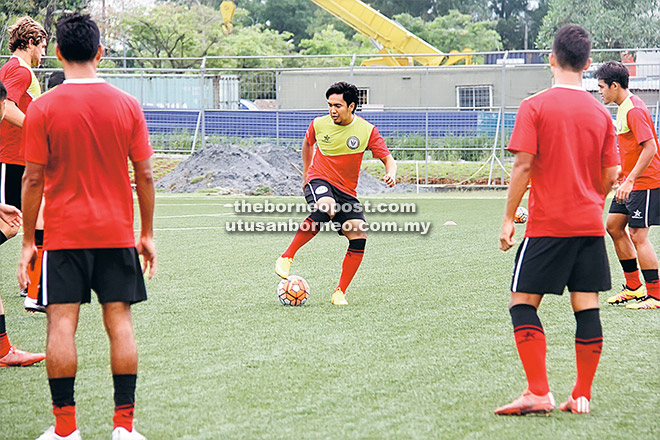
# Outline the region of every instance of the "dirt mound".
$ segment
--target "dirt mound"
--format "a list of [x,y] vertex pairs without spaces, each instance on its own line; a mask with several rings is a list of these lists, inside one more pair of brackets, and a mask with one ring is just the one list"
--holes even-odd
[[[178,164],[176,168],[157,182],[156,188],[171,192],[186,193],[211,190],[224,194],[253,194],[302,195],[301,177],[294,167],[302,170],[302,160],[300,152],[292,148],[280,147],[270,144],[263,144],[258,146],[244,147],[233,145],[211,145],[194,153],[186,160]],[[405,192],[414,190],[414,185],[398,185],[391,189],[382,182],[366,172],[361,172],[357,189],[358,194],[367,195],[391,192]]]

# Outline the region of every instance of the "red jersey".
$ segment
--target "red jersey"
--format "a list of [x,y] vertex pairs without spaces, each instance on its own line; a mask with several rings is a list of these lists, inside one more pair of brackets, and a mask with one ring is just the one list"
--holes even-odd
[[45,165],[44,250],[100,248],[122,248],[135,246],[132,190],[128,170],[128,159],[137,162],[150,158],[153,153],[143,112],[136,99],[99,79],[68,80],[32,103],[26,116],[23,139],[26,161]]
[[642,152],[641,143],[653,139],[656,146],[656,152],[648,167],[634,182],[633,190],[654,189],[660,187],[660,155],[658,151],[658,139],[650,113],[642,100],[631,93],[618,108],[616,120],[616,127],[622,171],[626,177],[635,166]]
[[359,116],[355,116],[351,124],[343,126],[334,123],[329,115],[314,118],[307,131],[306,138],[309,145],[316,147],[308,172],[306,183],[314,179],[322,179],[328,182],[343,192],[355,196],[364,151],[370,150],[374,158],[383,158],[390,154],[385,142],[376,127]]
[[[12,56],[0,69],[0,79],[7,89],[7,99],[13,101],[22,112],[26,113],[28,107],[32,101],[41,95],[41,91],[39,83],[30,66],[23,60],[16,56]],[[10,164],[25,165],[24,153],[21,149],[21,128],[20,128],[4,120],[0,124],[0,162]]]
[[618,165],[615,131],[611,116],[604,106],[585,90],[577,87],[558,85],[528,98],[521,103],[507,150],[514,152],[525,152],[535,155],[531,173],[531,187],[529,199],[529,216],[525,237],[553,237],[604,236],[605,232],[602,216],[606,194],[602,193],[601,177],[602,169]]

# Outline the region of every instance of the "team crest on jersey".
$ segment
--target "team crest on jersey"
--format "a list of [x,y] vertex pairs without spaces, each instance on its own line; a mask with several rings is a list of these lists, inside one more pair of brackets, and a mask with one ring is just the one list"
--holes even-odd
[[324,135],[323,140],[323,142],[328,143],[330,143],[330,136],[328,135]]
[[347,139],[346,144],[348,147],[349,148],[353,150],[357,149],[360,145],[360,143],[359,138],[355,136],[352,136]]

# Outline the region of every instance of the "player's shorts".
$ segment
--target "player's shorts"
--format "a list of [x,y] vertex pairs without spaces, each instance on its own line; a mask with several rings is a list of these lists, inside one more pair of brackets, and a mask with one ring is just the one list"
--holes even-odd
[[22,165],[0,163],[0,203],[8,204],[21,209],[21,198],[22,178],[26,167]]
[[69,303],[89,303],[91,299],[91,290],[95,291],[101,304],[112,302],[121,302],[132,304],[147,300],[146,289],[139,259],[136,248],[125,248],[79,249],[49,250],[45,251],[43,255],[41,285],[39,291],[39,303],[43,305]]
[[611,288],[611,278],[608,257],[606,251],[604,237],[526,237],[519,247],[516,255],[511,287],[511,292],[518,292],[540,294],[548,293],[562,295],[565,287],[572,292],[595,292],[606,291]]
[[632,228],[647,228],[653,225],[660,225],[660,188],[641,190],[632,190],[626,203],[620,203],[613,199],[609,210],[609,214],[623,214],[628,216],[628,226]]
[[321,179],[313,179],[305,185],[304,194],[307,202],[312,208],[318,200],[323,197],[329,197],[335,200],[336,213],[332,220],[340,235],[342,235],[342,225],[349,220],[361,220],[366,222],[363,206],[357,198],[338,189],[328,182]]

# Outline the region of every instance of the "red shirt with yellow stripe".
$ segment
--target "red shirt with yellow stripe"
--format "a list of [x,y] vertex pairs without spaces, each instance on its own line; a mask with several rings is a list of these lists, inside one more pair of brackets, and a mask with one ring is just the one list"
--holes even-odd
[[[12,56],[0,69],[0,79],[7,89],[7,99],[13,101],[22,112],[26,113],[28,107],[32,101],[41,95],[41,90],[40,85],[30,66],[24,60],[17,56]],[[22,129],[4,120],[0,124],[0,162],[10,164],[25,165],[24,152],[21,147],[21,143]]]
[[616,119],[616,129],[622,170],[625,176],[629,175],[638,161],[643,149],[641,144],[648,140],[654,139],[656,147],[656,152],[648,167],[634,182],[633,190],[642,190],[660,188],[660,155],[658,151],[658,139],[650,113],[642,100],[631,93],[621,104],[618,109]]
[[306,183],[314,179],[323,179],[343,192],[355,196],[362,159],[365,151],[370,150],[374,158],[382,158],[388,156],[390,152],[376,127],[359,116],[355,115],[353,121],[348,125],[336,125],[328,114],[314,119],[307,130],[306,137],[307,142],[312,146],[316,144],[316,148],[308,171]]

